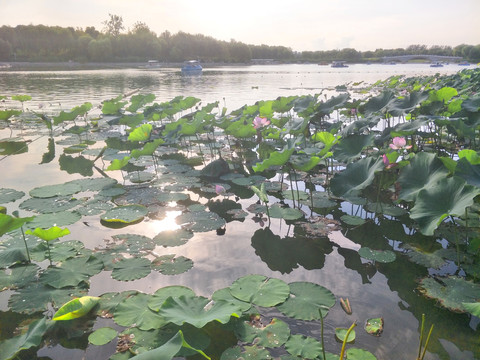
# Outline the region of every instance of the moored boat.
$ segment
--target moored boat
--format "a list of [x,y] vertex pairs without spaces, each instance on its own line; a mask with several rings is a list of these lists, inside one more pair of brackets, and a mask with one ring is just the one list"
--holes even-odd
[[200,63],[196,60],[185,61],[184,63],[181,70],[182,74],[187,75],[198,75],[202,73],[203,69]]
[[347,65],[346,65],[344,61],[334,61],[333,63],[332,61],[331,67],[338,68],[345,68],[349,66]]
[[434,62],[436,63],[433,63],[429,66],[432,67],[443,67],[443,64],[439,62]]

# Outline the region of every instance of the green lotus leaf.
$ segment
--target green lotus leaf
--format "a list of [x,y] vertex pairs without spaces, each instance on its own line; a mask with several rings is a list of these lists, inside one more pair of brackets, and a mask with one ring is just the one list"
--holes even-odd
[[442,162],[437,158],[435,154],[424,152],[420,152],[411,160],[410,164],[401,169],[398,181],[401,189],[399,195],[399,199],[407,201],[414,201],[421,190],[434,187],[437,183],[448,175],[448,170],[444,167]]
[[376,172],[382,170],[384,166],[381,158],[365,157],[356,162],[348,164],[347,168],[340,173],[337,173],[331,180],[331,190],[334,195],[340,197],[345,197],[357,195],[360,191],[364,189],[372,183]]
[[354,348],[351,348],[347,349],[346,354],[348,360],[377,360],[377,359],[373,354],[368,351],[362,349]]
[[300,210],[296,208],[292,208],[284,207],[279,204],[275,204],[270,207],[269,208],[269,213],[270,217],[274,218],[278,218],[286,220],[296,220],[302,218],[305,214]]
[[8,121],[9,118],[13,116],[17,116],[23,113],[19,110],[7,109],[9,110],[0,110],[0,120],[7,121]]
[[21,227],[26,223],[32,221],[35,217],[16,218],[9,215],[4,214],[0,213],[0,236],[17,229]]
[[314,359],[322,355],[322,346],[320,342],[312,337],[308,337],[303,335],[298,334],[296,335],[291,335],[289,340],[285,344],[285,348],[290,355],[294,356],[309,359]]
[[106,212],[101,216],[101,220],[108,223],[121,223],[130,224],[135,223],[141,221],[148,212],[148,209],[144,206],[134,204],[136,205],[131,205],[121,206],[114,208]]
[[335,335],[337,339],[341,342],[346,341],[348,343],[355,341],[356,335],[356,334],[355,330],[352,330],[349,335],[347,340],[346,337],[348,330],[347,328],[335,328]]
[[[333,207],[337,205],[337,203],[329,198],[329,196],[326,192],[320,191],[314,191],[313,194],[308,194],[312,196],[307,199],[303,200],[301,198],[300,202],[305,205],[308,206],[312,206],[312,204],[314,208],[324,209],[325,208],[329,208]],[[286,193],[288,192],[287,190]]]
[[371,133],[367,135],[354,134],[347,137],[343,137],[341,141],[337,144],[333,153],[335,159],[341,162],[350,162],[356,159],[360,156],[362,152],[365,147],[372,146],[375,137],[375,133]]
[[416,221],[419,225],[420,231],[425,235],[433,235],[434,231],[445,218],[449,216],[461,216],[465,214],[465,209],[472,205],[475,197],[480,193],[480,189],[466,184],[464,180],[458,177],[446,178],[438,181],[435,187],[424,189],[419,192],[414,206],[411,210],[410,217]]
[[160,308],[167,298],[171,297],[175,299],[183,295],[186,296],[190,296],[194,297],[195,293],[189,287],[182,286],[172,285],[174,286],[169,286],[158,289],[150,298],[148,302],[148,307],[152,310],[158,312]]
[[363,247],[358,250],[358,254],[363,258],[374,261],[383,263],[387,263],[395,261],[396,257],[395,253],[393,251],[387,250],[375,250],[371,249],[368,247]]
[[82,282],[88,282],[91,277],[99,273],[103,268],[103,262],[99,259],[93,256],[85,256],[76,258],[69,259],[55,267],[49,267],[40,277],[41,282],[58,289],[70,286],[76,286]]
[[303,171],[307,172],[313,169],[321,160],[321,158],[317,156],[299,155],[293,155],[290,157],[290,161],[292,165],[296,170]]
[[157,200],[163,203],[174,202],[185,201],[189,199],[190,197],[188,194],[171,192],[171,193],[164,192],[157,195]]
[[269,158],[253,166],[253,170],[256,172],[262,172],[268,169],[273,166],[282,166],[286,164],[289,160],[295,149],[293,148],[286,148],[281,151],[275,151],[269,154]]
[[395,100],[395,96],[392,91],[388,90],[379,95],[380,96],[370,98],[365,105],[365,114],[368,115],[372,113],[379,112],[384,112],[389,109],[389,107]]
[[49,185],[38,187],[33,189],[29,192],[30,196],[38,198],[48,198],[58,196],[65,196],[72,195],[81,191],[82,191],[82,187],[77,184],[73,183],[63,183],[65,184]]
[[385,215],[397,217],[404,215],[407,213],[406,209],[396,206],[392,204],[382,203],[369,203],[366,207],[367,210],[371,212],[384,214]]
[[77,212],[73,211],[74,212],[66,211],[60,211],[62,212],[57,212],[46,214],[42,214],[35,217],[32,221],[28,223],[28,227],[32,229],[39,228],[48,228],[52,226],[53,223],[56,226],[64,226],[71,225],[75,223],[81,219],[81,215]]
[[114,241],[120,243],[125,246],[125,250],[129,253],[133,255],[138,254],[145,251],[154,250],[156,245],[154,241],[150,238],[146,236],[135,234],[119,234],[113,236]]
[[182,225],[182,228],[195,232],[205,232],[215,230],[224,226],[226,221],[217,214],[213,212],[203,211],[194,211],[185,213],[179,216],[175,219],[176,223]]
[[256,345],[251,346],[241,346],[243,347],[237,346],[226,350],[221,354],[220,360],[228,360],[249,359],[270,359],[271,357],[270,352],[266,349],[262,347]]
[[270,202],[269,201],[269,199],[265,189],[265,183],[262,183],[259,189],[256,185],[251,185],[250,188],[259,198],[261,202],[266,203]]
[[428,252],[422,250],[418,248],[406,244],[402,246],[406,249],[411,250],[407,254],[411,261],[420,265],[430,268],[438,269],[447,263],[446,262],[441,255],[440,251]]
[[208,360],[211,359],[204,352],[191,346],[190,344],[186,342],[181,330],[179,330],[176,335],[163,345],[155,349],[142,353],[131,358],[131,359],[136,360],[151,360],[162,359],[168,360],[174,358],[177,354],[183,347],[198,353]]
[[477,317],[480,317],[480,302],[468,303],[465,302],[461,304],[463,305],[463,306],[466,311]]
[[71,300],[58,309],[51,320],[55,320],[53,321],[69,320],[81,317],[89,313],[92,308],[97,304],[100,299],[99,297],[85,296]]
[[299,201],[297,200],[306,200],[310,199],[310,194],[304,191],[298,191],[294,190],[293,192],[289,190],[284,190],[286,191],[282,191],[282,196],[286,199]]
[[19,208],[24,210],[33,211],[44,214],[69,210],[81,204],[81,201],[77,199],[73,199],[69,196],[55,196],[57,197],[43,198],[30,198],[20,203]]
[[202,328],[208,323],[215,320],[223,324],[229,323],[231,316],[239,318],[240,309],[233,304],[223,301],[214,302],[212,306],[210,306],[210,300],[204,297],[188,296],[182,295],[177,298],[168,297],[159,310],[159,315],[168,321],[178,325],[183,325],[184,323],[188,323],[198,328]]
[[119,303],[126,299],[139,293],[138,291],[132,290],[120,292],[110,292],[100,295],[100,299],[97,310],[97,315],[102,317],[111,318],[113,317],[113,313]]
[[470,185],[475,186],[480,188],[480,164],[473,164],[465,158],[461,158],[457,163],[455,170],[455,175],[456,175],[462,178]]
[[13,189],[3,188],[1,189],[0,190],[0,204],[3,204],[15,201],[23,197],[26,194],[22,191],[18,191]]
[[152,263],[152,269],[157,271],[165,275],[176,275],[189,271],[193,266],[193,262],[191,259],[181,256],[175,257],[175,255],[164,255],[156,258]]
[[118,335],[116,330],[110,327],[103,327],[98,329],[97,329],[91,333],[90,333],[88,337],[88,341],[89,343],[94,345],[99,346],[105,345],[117,337],[117,335]]
[[458,93],[456,89],[451,87],[442,87],[441,89],[435,90],[431,90],[429,94],[429,100],[433,102],[438,101],[443,103],[447,103],[451,98],[458,95]]
[[155,178],[155,174],[150,172],[144,171],[136,171],[138,172],[133,172],[128,174],[125,176],[125,180],[129,180],[132,183],[136,184],[140,184],[152,181]]
[[87,288],[84,286],[74,287],[76,288],[57,289],[40,283],[36,283],[24,288],[17,290],[16,293],[12,294],[8,302],[9,308],[13,311],[20,313],[33,314],[33,313],[46,311],[51,308],[52,304],[55,306],[59,306],[69,301],[73,298],[87,295]]
[[120,95],[117,97],[103,102],[102,107],[102,113],[105,115],[113,115],[118,114],[123,107],[127,104],[127,101],[121,101],[124,95]]
[[232,182],[238,185],[243,186],[249,186],[253,185],[256,186],[260,185],[265,182],[266,178],[262,176],[258,175],[252,175],[254,176],[244,177],[237,177],[233,179],[232,178]]
[[[102,214],[102,213],[115,207],[114,203],[109,202],[110,198],[108,197],[104,197],[99,195],[88,201],[80,205],[82,206],[77,208],[74,210],[83,216],[90,216]],[[119,194],[123,194],[125,190],[121,189],[117,189],[120,190]],[[107,192],[104,193],[107,194]],[[114,189],[116,188],[111,188]]]
[[122,158],[124,159],[113,159],[111,163],[107,168],[106,171],[119,170],[126,166],[129,162],[131,158],[130,156],[126,156]]
[[250,309],[252,304],[251,303],[242,301],[232,296],[231,292],[230,292],[229,288],[224,288],[222,289],[216,290],[212,295],[212,300],[216,301],[220,300],[225,301],[232,303],[240,309],[242,313],[243,313]]
[[70,234],[70,230],[67,228],[63,229],[57,226],[54,226],[47,229],[37,228],[36,227],[34,231],[28,230],[26,230],[25,233],[30,235],[34,235],[46,241],[51,241],[67,235]]
[[273,348],[280,347],[287,341],[290,336],[290,327],[284,322],[274,317],[269,324],[265,326],[258,326],[248,321],[238,321],[235,326],[235,334],[239,340],[248,343],[254,343],[258,346]]
[[363,225],[366,221],[365,219],[358,216],[348,215],[342,215],[340,218],[342,221],[348,225],[354,226],[358,226]]
[[366,332],[372,335],[377,336],[381,336],[379,335],[383,332],[384,322],[384,321],[382,317],[378,318],[368,318],[364,327]]
[[113,268],[112,274],[112,278],[119,281],[130,281],[143,278],[149,275],[151,271],[151,263],[149,259],[143,258],[130,258],[126,259],[123,259],[116,263]]
[[252,123],[246,123],[245,119],[240,119],[240,120],[230,123],[226,129],[225,130],[225,134],[230,134],[236,137],[237,138],[249,138],[255,136],[256,133],[256,129],[254,128]]
[[78,185],[81,187],[81,191],[99,191],[104,189],[108,189],[112,187],[117,184],[117,180],[110,178],[100,177],[102,178],[87,178],[74,180],[69,182],[70,183]]
[[402,98],[398,98],[389,104],[389,113],[393,116],[398,117],[409,113],[413,110],[422,102],[428,98],[428,93],[421,91],[416,91],[410,93]]
[[169,323],[158,314],[158,313],[151,310],[148,306],[149,301],[153,298],[151,295],[139,293],[127,298],[118,304],[114,312],[114,321],[119,325],[129,327],[134,326],[142,330],[158,329]]
[[156,244],[160,246],[167,247],[179,246],[184,244],[193,237],[193,233],[191,231],[187,231],[183,229],[177,229],[179,230],[167,231],[163,231],[156,235],[153,239]]
[[94,164],[93,160],[86,159],[84,156],[78,156],[74,157],[63,154],[59,157],[60,170],[66,171],[69,174],[75,174],[77,173],[83,176],[93,176],[93,168]]
[[233,296],[238,299],[247,302],[260,306],[269,307],[277,305],[285,301],[289,296],[290,292],[290,288],[284,281],[273,278],[268,278],[262,275],[247,275],[236,280],[230,287],[230,291]]
[[427,297],[435,299],[443,306],[455,312],[464,312],[469,311],[463,305],[463,303],[475,303],[480,297],[480,285],[468,280],[454,276],[438,278],[439,282],[430,277],[424,278],[420,281],[420,291]]
[[52,323],[48,322],[46,318],[44,317],[40,319],[32,322],[29,326],[27,332],[21,335],[11,338],[4,340],[0,343],[0,359],[5,360],[15,359],[19,357],[20,352],[31,348],[39,346],[43,339],[44,334],[47,332]]
[[290,317],[301,320],[316,320],[320,319],[319,310],[322,310],[322,315],[324,318],[327,314],[327,308],[330,308],[335,305],[335,297],[331,291],[317,284],[306,282],[293,282],[289,284],[291,294],[285,302],[276,307],[284,314]]
[[130,98],[131,104],[125,109],[128,111],[133,113],[143,106],[154,101],[155,99],[155,95],[150,93],[151,94],[140,94],[134,95]]
[[31,259],[38,262],[50,259],[54,262],[62,262],[68,259],[76,256],[84,249],[84,245],[81,241],[76,240],[66,241],[61,242],[53,241],[48,245],[44,241],[33,248],[29,248]]
[[390,133],[391,138],[392,137],[400,136],[406,136],[414,134],[423,126],[427,125],[429,123],[429,119],[428,118],[426,119],[416,119],[412,121],[409,121],[395,125],[395,126]]
[[22,288],[36,281],[38,272],[40,269],[37,265],[31,264],[25,265],[13,266],[8,269],[8,271],[4,269],[0,270],[0,290],[7,289],[11,289]]

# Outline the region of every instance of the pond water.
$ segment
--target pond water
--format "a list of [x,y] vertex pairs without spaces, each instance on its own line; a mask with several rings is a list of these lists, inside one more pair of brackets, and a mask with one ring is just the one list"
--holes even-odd
[[[331,335],[336,327],[349,327],[353,321],[358,320],[356,346],[371,352],[379,359],[417,359],[421,315],[425,313],[428,326],[433,323],[435,328],[425,359],[480,359],[479,319],[465,314],[456,314],[438,306],[418,293],[416,280],[429,274],[432,270],[412,263],[403,255],[399,245],[409,228],[394,219],[385,219],[356,228],[344,227],[331,233],[328,237],[310,238],[297,231],[295,226],[280,219],[272,219],[269,227],[249,214],[244,220],[227,222],[224,235],[219,235],[216,231],[198,232],[182,246],[155,248],[156,255],[173,254],[191,259],[194,267],[183,274],[167,276],[155,271],[141,280],[127,281],[112,280],[111,271],[103,271],[91,279],[89,295],[98,296],[107,292],[137,290],[149,293],[167,285],[183,285],[191,288],[198,295],[210,297],[214,291],[229,286],[238,278],[250,274],[260,274],[287,282],[306,281],[321,285],[332,291],[338,301],[325,320],[327,333],[326,350],[339,354],[340,345]],[[335,86],[347,84],[354,98],[356,90],[395,75],[411,76],[455,73],[461,69],[457,64],[446,65],[442,68],[431,68],[425,64],[393,65],[355,65],[342,69],[316,65],[290,65],[205,68],[201,76],[183,77],[178,69],[164,68],[153,71],[136,69],[57,71],[0,71],[0,95],[29,94],[33,100],[24,103],[24,108],[56,114],[87,102],[93,103],[96,113],[102,101],[124,94],[154,93],[157,102],[168,101],[179,95],[199,97],[203,105],[217,101],[230,112],[246,104],[250,105],[259,100],[271,100],[281,96],[316,94],[322,92],[329,96],[335,93]],[[34,188],[84,178],[80,172],[69,173],[59,162],[65,145],[56,141],[53,159],[45,164],[43,155],[49,151],[49,136],[27,129],[14,129],[12,136],[21,136],[29,141],[28,152],[5,156],[0,161],[1,187],[27,192]],[[84,216],[81,221],[69,226],[71,234],[61,240],[81,240],[89,250],[103,245],[117,234],[132,233],[154,237],[163,230],[179,228],[173,220],[180,210],[173,206],[164,219],[146,221],[120,229],[103,226],[98,216]],[[37,355],[54,359],[106,359],[115,351],[113,346],[106,355],[91,344],[84,349],[69,349],[59,344],[52,344],[39,350]],[[375,241],[389,243],[397,253],[396,262],[372,264],[359,256],[357,250],[364,244],[371,244]],[[381,337],[371,336],[362,330],[365,320],[374,317],[384,317],[385,327]],[[319,338],[320,329],[317,323],[292,322],[290,326],[293,331]],[[191,199],[207,205],[209,200],[222,200],[224,196],[192,190],[187,192]],[[2,291],[0,295],[0,324],[8,319],[7,302],[13,291]],[[353,205],[343,203],[329,211],[332,218],[354,213]],[[244,210],[259,199],[255,196],[245,197],[232,195],[228,199],[238,202]],[[340,297],[349,299],[353,309],[353,315],[346,315],[338,302]],[[121,183],[126,183],[119,170],[107,173]],[[100,162],[89,177],[102,177],[102,170]],[[8,213],[18,208],[22,199],[8,205]],[[0,138],[11,137],[10,129],[0,130]],[[20,105],[6,101],[0,108]],[[304,204],[301,209],[310,215],[310,208]],[[441,271],[450,272],[447,265]],[[27,212],[20,210],[22,216],[27,216]],[[301,190],[306,185],[299,182]]]

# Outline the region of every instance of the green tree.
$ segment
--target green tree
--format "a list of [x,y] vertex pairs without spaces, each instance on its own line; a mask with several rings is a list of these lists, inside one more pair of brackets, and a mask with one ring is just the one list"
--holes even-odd
[[88,45],[88,55],[90,60],[95,61],[106,61],[111,59],[112,55],[112,45],[110,39],[105,37],[106,38],[95,39],[91,40]]
[[119,36],[121,31],[124,30],[123,19],[122,17],[117,15],[109,14],[110,19],[103,22],[102,23],[104,26],[104,32],[108,35],[110,35],[114,37],[118,37]]
[[5,40],[4,40],[0,38],[0,60],[5,61],[11,60],[10,59],[10,58],[12,54],[12,47],[9,41]]

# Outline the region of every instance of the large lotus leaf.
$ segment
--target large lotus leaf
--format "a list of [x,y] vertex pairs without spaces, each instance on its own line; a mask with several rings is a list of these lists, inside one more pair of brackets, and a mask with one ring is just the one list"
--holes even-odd
[[37,277],[37,274],[40,269],[37,265],[31,264],[26,265],[9,267],[8,271],[4,269],[0,270],[0,291],[7,289],[13,289],[25,287],[27,285],[36,281]]
[[372,146],[375,136],[374,132],[367,135],[363,135],[357,134],[342,138],[342,139],[336,146],[333,153],[334,158],[338,161],[343,162],[350,162],[356,159],[360,156],[362,152],[365,147]]
[[260,275],[247,275],[236,280],[230,287],[230,291],[233,296],[243,301],[255,304],[256,305],[265,307],[269,307],[277,305],[285,301],[289,297],[290,291],[290,287],[285,282],[281,280]]
[[216,301],[220,300],[225,301],[232,303],[236,306],[242,311],[240,312],[245,312],[251,308],[251,303],[242,301],[232,296],[231,292],[230,292],[229,288],[224,288],[222,289],[216,290],[212,295],[212,300]]
[[131,205],[121,206],[111,209],[101,216],[101,220],[108,223],[119,223],[130,224],[135,223],[141,221],[148,212],[148,209],[144,206],[135,204]]
[[205,232],[215,230],[224,226],[226,221],[217,214],[213,212],[201,211],[191,211],[183,214],[179,216],[175,220],[177,224],[181,224],[183,228],[187,229],[194,232]]
[[50,259],[54,262],[59,262],[64,261],[69,258],[75,257],[83,248],[84,250],[84,244],[80,241],[74,240],[70,240],[72,241],[54,242],[50,243],[49,246],[44,242],[42,242],[37,246],[33,248],[29,248],[30,255],[32,260],[40,262],[45,260]]
[[56,212],[47,214],[42,214],[35,217],[32,221],[28,223],[28,228],[34,229],[38,227],[39,228],[48,228],[53,225],[58,226],[65,226],[73,224],[81,219],[81,215],[77,212],[73,211],[72,212],[68,211],[64,211],[60,212]]
[[395,126],[390,133],[391,137],[401,136],[405,136],[410,135],[416,133],[416,131],[427,124],[428,124],[429,120],[428,118],[426,119],[416,119],[412,121],[409,121],[395,125]]
[[[81,204],[82,205],[74,210],[83,216],[90,216],[102,214],[102,213],[115,207],[114,203],[109,202],[110,197],[104,197],[99,195]],[[119,194],[123,194],[125,190],[117,188],[110,188],[113,189],[120,190]],[[110,192],[105,192],[106,194]]]
[[442,162],[437,158],[435,154],[424,152],[420,152],[411,160],[410,164],[401,169],[398,181],[401,189],[399,195],[399,199],[407,201],[414,201],[421,190],[431,188],[441,180],[445,178],[448,174],[448,170],[444,166]]
[[70,286],[75,287],[83,281],[87,281],[94,275],[98,274],[103,268],[103,262],[99,259],[93,256],[89,257],[83,257],[73,258],[61,263],[55,267],[50,267],[41,275],[40,280],[43,283],[58,289]]
[[362,349],[354,348],[348,348],[346,352],[346,359],[349,360],[377,360],[377,359],[373,354],[368,351]]
[[232,178],[232,182],[238,185],[243,186],[257,186],[265,182],[266,178],[262,176],[258,175],[252,175],[254,176],[244,177],[237,177],[233,179]]
[[157,245],[165,247],[179,246],[184,244],[193,237],[193,233],[191,231],[187,231],[183,229],[176,230],[168,231],[163,231],[156,235],[153,240]]
[[334,195],[340,197],[346,197],[358,194],[362,190],[372,183],[376,172],[382,170],[384,166],[381,158],[366,157],[354,163],[350,163],[344,171],[335,175],[331,180],[331,190]]
[[435,187],[424,189],[419,192],[414,206],[411,210],[410,217],[418,223],[421,231],[424,235],[433,235],[434,231],[445,218],[449,216],[461,216],[465,214],[466,208],[472,205],[475,197],[480,193],[480,189],[466,184],[464,180],[457,177],[445,178],[439,181]]
[[97,329],[91,333],[89,334],[88,339],[89,343],[98,346],[105,345],[117,337],[117,333],[118,334],[116,330],[110,327],[103,327]]
[[187,201],[190,197],[189,195],[184,193],[168,192],[163,192],[165,193],[160,193],[155,197],[157,198],[159,202],[163,203],[176,202],[183,201]]
[[73,199],[69,196],[55,196],[57,197],[41,198],[31,198],[24,200],[19,206],[20,209],[46,214],[55,212],[66,211],[71,209],[81,204],[81,201],[77,199]]
[[116,263],[113,268],[112,274],[112,278],[119,281],[129,281],[143,278],[150,274],[151,270],[151,263],[149,259],[143,258],[130,258],[126,259],[123,259]]
[[288,324],[274,317],[267,326],[258,325],[249,321],[238,321],[235,326],[235,334],[239,340],[248,343],[255,343],[256,345],[270,348],[274,348],[282,346],[287,341],[290,336],[290,330]]
[[160,272],[165,275],[177,275],[185,272],[189,270],[193,267],[193,262],[191,259],[181,256],[175,257],[175,255],[164,255],[156,258],[152,263],[152,269]]
[[480,297],[480,285],[456,276],[440,277],[437,282],[435,279],[430,277],[424,278],[420,281],[420,289],[423,294],[430,298],[436,299],[441,305],[455,312],[464,312],[468,311],[463,305],[462,303],[475,303]]
[[326,308],[330,308],[335,305],[335,297],[331,291],[317,284],[306,282],[294,282],[289,284],[291,294],[284,303],[277,306],[278,309],[284,314],[290,317],[301,320],[316,320],[320,319],[319,310],[323,310],[321,315],[326,316]]
[[461,158],[457,163],[455,171],[455,175],[459,176],[465,180],[469,184],[480,188],[480,164],[473,164],[466,158]]
[[89,178],[74,180],[69,182],[80,186],[81,187],[81,191],[99,191],[103,189],[107,189],[117,184],[117,180],[110,178],[101,177],[99,178]]
[[220,360],[227,360],[250,359],[270,359],[271,355],[269,351],[262,347],[256,345],[251,346],[241,346],[243,347],[237,346],[233,347],[226,350],[222,353]]
[[442,256],[440,251],[426,252],[421,249],[406,244],[402,246],[406,249],[411,250],[407,254],[411,261],[418,264],[429,268],[433,268],[438,269],[447,263]]
[[419,105],[420,103],[428,98],[428,92],[418,91],[410,93],[406,96],[402,98],[398,98],[393,101],[389,106],[389,113],[393,116],[397,117],[409,113]]
[[72,195],[83,190],[80,185],[73,183],[65,183],[63,184],[49,185],[38,187],[33,189],[29,192],[30,196],[38,198],[46,198],[58,196],[65,196]]
[[87,288],[81,286],[76,288],[56,289],[50,286],[47,286],[40,283],[37,283],[30,286],[17,290],[16,293],[12,294],[8,302],[10,309],[15,312],[32,314],[36,312],[44,311],[48,310],[51,306],[58,307],[75,297],[79,297],[87,295]]
[[275,151],[269,154],[269,158],[253,166],[253,170],[256,172],[262,172],[268,169],[273,166],[282,166],[286,164],[289,160],[295,149],[293,148],[286,148],[281,151]]
[[9,215],[4,214],[0,213],[0,236],[17,229],[23,226],[26,222],[31,222],[34,218],[35,217],[16,218]]
[[19,358],[19,353],[24,350],[39,346],[43,339],[44,335],[52,324],[45,317],[32,322],[29,326],[27,332],[21,335],[5,340],[0,343],[0,360],[8,360],[15,359]]
[[337,204],[336,202],[330,199],[329,200],[329,196],[326,192],[318,191],[314,191],[309,198],[304,200],[302,199],[299,201],[303,204],[307,206],[312,206],[312,204],[314,208],[328,208],[336,206]]
[[168,322],[147,306],[152,297],[151,295],[140,293],[135,295],[127,298],[118,304],[114,312],[114,321],[119,325],[127,327],[134,326],[142,330],[158,329],[167,324]]
[[382,203],[369,203],[366,207],[367,210],[371,212],[384,214],[385,215],[397,217],[401,216],[407,213],[406,209],[396,206],[392,204]]
[[198,328],[202,328],[208,323],[215,320],[223,324],[229,323],[231,317],[238,317],[241,313],[239,308],[233,304],[225,301],[219,301],[215,302],[210,307],[210,300],[204,297],[188,296],[183,295],[177,298],[169,297],[163,304],[159,310],[159,314],[168,321],[178,325],[183,325],[184,323],[188,323]]
[[113,292],[105,293],[100,296],[100,300],[98,305],[97,315],[107,318],[113,318],[113,313],[119,303],[128,298],[139,293],[133,289],[128,291],[124,291],[119,293],[117,292]]
[[155,244],[153,240],[146,236],[135,234],[119,234],[112,237],[116,242],[120,242],[122,244],[126,246],[125,250],[129,253],[135,256],[137,254],[143,251],[153,250],[155,248]]
[[133,95],[130,100],[131,104],[125,109],[128,111],[134,113],[141,107],[145,105],[154,101],[155,99],[155,95],[150,93],[151,94],[145,94],[147,95],[141,94]]
[[386,91],[379,95],[380,96],[370,98],[365,105],[365,114],[367,115],[376,112],[385,112],[395,100],[395,96],[393,92],[389,91]]
[[307,359],[315,359],[321,356],[322,352],[322,346],[320,342],[312,337],[308,337],[303,335],[298,334],[296,335],[292,335],[288,341],[286,342],[285,347],[288,353],[294,356]]
[[441,89],[435,90],[431,90],[429,94],[429,100],[433,102],[438,101],[443,103],[447,103],[451,98],[457,95],[458,95],[458,93],[456,89],[451,87],[442,87]]
[[22,191],[18,191],[13,189],[3,188],[1,189],[0,190],[0,204],[3,204],[15,201],[23,197],[26,194]]
[[158,312],[160,308],[163,304],[167,298],[171,297],[173,298],[177,298],[183,295],[186,296],[195,296],[195,293],[190,288],[183,286],[179,286],[175,285],[173,286],[169,286],[158,289],[150,298],[148,302],[148,307],[152,310]]
[[273,218],[278,218],[286,220],[295,220],[299,219],[304,216],[304,214],[301,210],[294,208],[284,207],[279,204],[273,204],[269,209],[269,216]]
[[374,261],[383,263],[387,263],[395,261],[396,257],[395,253],[393,251],[387,250],[375,250],[371,249],[368,247],[363,247],[358,250],[358,254],[363,258]]

